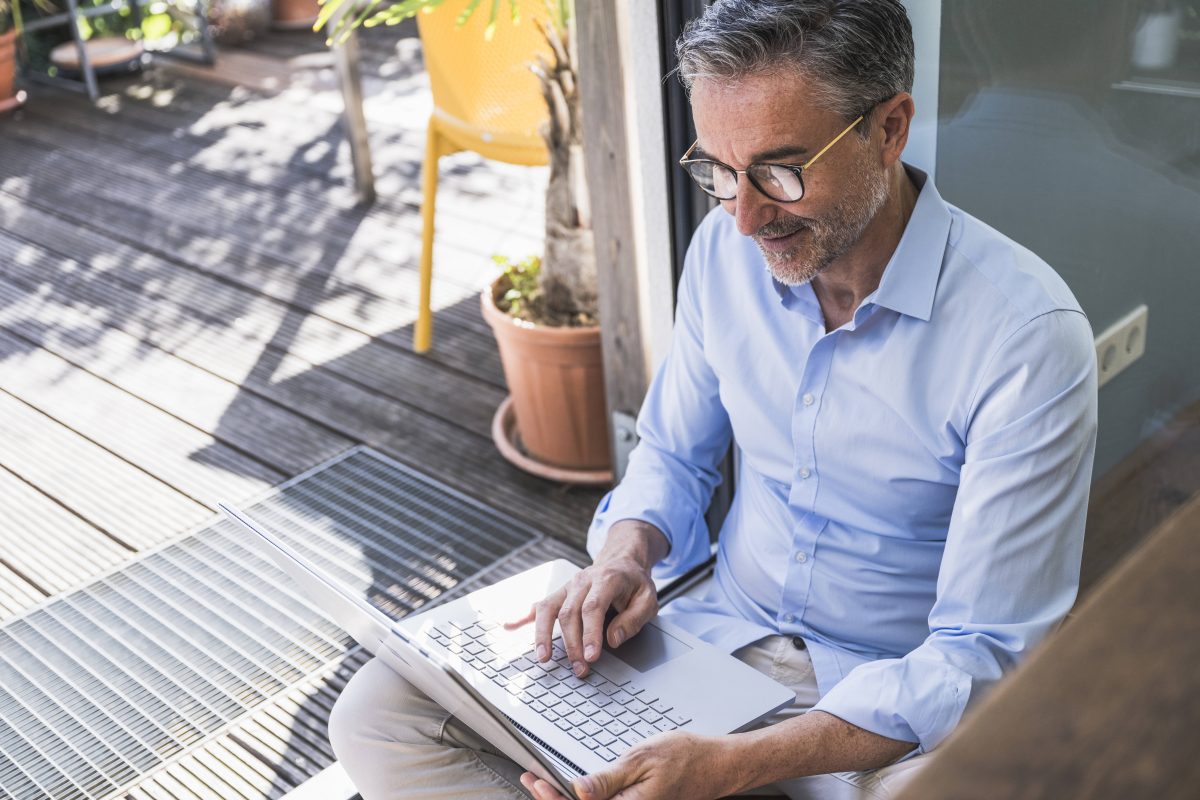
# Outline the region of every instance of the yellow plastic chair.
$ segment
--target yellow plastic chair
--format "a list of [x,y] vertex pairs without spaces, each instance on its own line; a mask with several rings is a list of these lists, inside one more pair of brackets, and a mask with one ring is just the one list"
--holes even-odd
[[455,27],[461,4],[447,3],[430,12],[416,15],[426,66],[431,81],[434,109],[428,124],[423,173],[423,228],[419,316],[414,333],[414,349],[420,353],[427,351],[432,344],[431,282],[436,197],[440,157],[468,149],[492,160],[521,165],[536,166],[548,164],[548,154],[539,130],[549,115],[537,77],[528,68],[538,52],[549,60],[550,51],[533,19],[545,19],[545,0],[519,2],[520,24],[513,25],[505,2],[490,42],[484,39],[488,18],[485,7],[477,10],[463,27]]

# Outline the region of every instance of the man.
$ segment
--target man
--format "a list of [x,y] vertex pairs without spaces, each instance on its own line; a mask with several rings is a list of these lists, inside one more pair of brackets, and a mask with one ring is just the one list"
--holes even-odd
[[[887,797],[953,729],[967,708],[1061,620],[1075,599],[1095,435],[1096,368],[1089,324],[1066,286],[1041,259],[940,199],[930,179],[900,161],[912,117],[913,47],[908,19],[898,0],[718,0],[679,39],[680,77],[689,88],[699,140],[681,162],[702,188],[722,202],[695,232],[681,283],[672,350],[651,386],[639,419],[640,441],[623,482],[602,501],[588,538],[595,564],[530,612],[543,658],[556,620],[578,675],[599,655],[605,610],[616,608],[606,644],[618,646],[658,611],[650,573],[682,570],[708,556],[704,515],[731,439],[740,453],[736,496],[721,533],[716,575],[707,596],[671,604],[672,620],[795,689],[796,705],[756,731],[719,738],[674,732],[649,739],[576,787],[584,798],[714,798],[770,784],[793,798]],[[408,685],[372,662],[350,683],[331,723],[335,748],[367,799],[398,797],[517,797],[512,766]],[[551,787],[525,773],[521,783],[539,799],[556,796]]]

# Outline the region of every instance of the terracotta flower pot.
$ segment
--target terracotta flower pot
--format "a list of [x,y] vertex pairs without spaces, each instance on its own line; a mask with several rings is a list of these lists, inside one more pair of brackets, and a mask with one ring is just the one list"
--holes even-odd
[[17,33],[14,29],[0,35],[0,113],[10,110],[19,104],[14,92],[14,86],[16,62],[16,45]]
[[272,16],[274,28],[284,30],[298,30],[311,28],[319,15],[320,9],[317,0],[272,0]]
[[[496,336],[521,446],[526,454],[542,464],[559,470],[533,472],[560,480],[572,480],[571,470],[590,474],[580,476],[579,481],[593,483],[610,479],[610,450],[603,378],[600,332],[599,326],[580,328],[537,326],[515,319],[495,306],[494,285],[482,293],[481,302],[484,316]],[[493,436],[504,427],[499,413]],[[510,461],[525,466],[505,453]]]

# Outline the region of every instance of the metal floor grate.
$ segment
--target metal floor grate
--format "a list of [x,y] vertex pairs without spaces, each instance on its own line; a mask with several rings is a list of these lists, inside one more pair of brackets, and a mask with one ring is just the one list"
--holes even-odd
[[[242,533],[223,519],[142,556],[90,584],[50,600],[0,627],[0,798],[68,800],[122,796],[169,762],[178,762],[255,711],[343,659],[354,646],[349,637],[306,602],[272,564],[241,543]],[[247,509],[299,549],[395,618],[473,588],[486,573],[514,572],[524,550],[545,540],[536,532],[519,529],[475,501],[369,449],[360,447],[291,481]]]

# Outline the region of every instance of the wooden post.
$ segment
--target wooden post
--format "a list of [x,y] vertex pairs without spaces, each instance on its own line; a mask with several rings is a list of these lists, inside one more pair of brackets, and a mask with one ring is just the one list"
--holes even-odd
[[[357,31],[352,31],[347,39],[334,47],[335,64],[344,105],[342,120],[350,144],[356,191],[360,204],[372,205],[376,198],[372,161],[363,104],[361,76]],[[335,30],[335,20],[330,23],[330,29]],[[348,7],[353,11],[354,4]]]
[[634,217],[636,201],[631,184],[631,159],[628,135],[629,125],[622,41],[624,0],[576,3],[580,91],[585,133],[585,159],[595,242],[607,405],[613,438],[614,472],[619,478],[624,472],[624,458],[631,446],[629,421],[636,416],[646,392],[649,380],[639,276],[645,265],[638,265],[638,232]]

